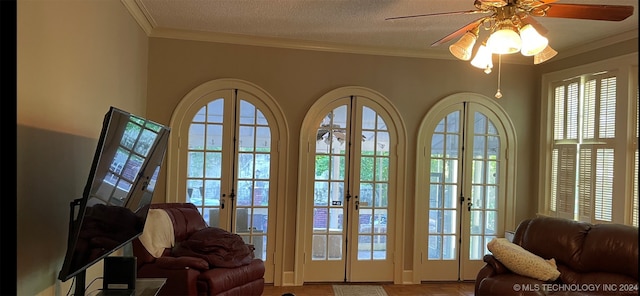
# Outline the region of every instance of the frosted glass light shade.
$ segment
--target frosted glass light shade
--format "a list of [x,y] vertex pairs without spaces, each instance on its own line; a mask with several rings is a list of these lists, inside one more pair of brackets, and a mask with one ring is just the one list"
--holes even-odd
[[522,45],[522,41],[519,35],[515,30],[515,28],[511,25],[502,25],[497,28],[497,30],[491,34],[487,41],[487,46],[492,53],[499,54],[511,54],[520,51]]
[[492,54],[488,47],[483,44],[479,47],[477,54],[471,62],[471,65],[478,68],[486,70],[485,71],[485,73],[489,74],[490,73],[493,66],[492,61]]
[[477,39],[477,36],[471,32],[466,32],[457,42],[448,47],[452,55],[459,59],[467,61],[471,58],[473,47]]
[[520,28],[520,36],[522,40],[521,54],[525,56],[532,56],[537,54],[547,47],[548,43],[548,39],[538,33],[532,25],[528,24]]
[[539,64],[544,62],[554,57],[557,53],[557,51],[556,51],[549,46],[547,45],[541,52],[535,55],[534,56],[534,64]]

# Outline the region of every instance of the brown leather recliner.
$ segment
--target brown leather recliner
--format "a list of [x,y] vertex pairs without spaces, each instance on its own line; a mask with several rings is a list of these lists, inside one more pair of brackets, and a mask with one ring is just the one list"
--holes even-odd
[[[205,295],[209,296],[216,295],[222,296],[241,295],[261,295],[264,288],[264,277],[265,269],[264,262],[260,259],[254,258],[250,260],[248,264],[232,268],[212,267],[202,258],[192,257],[173,257],[171,248],[166,248],[163,252],[161,257],[156,258],[148,252],[138,237],[133,242],[133,252],[137,259],[137,278],[167,278],[166,282],[160,291],[158,295]],[[173,224],[176,245],[187,240],[193,234],[208,227],[200,213],[192,203],[163,203],[161,204],[152,204],[150,209],[162,209],[167,212]]]
[[554,282],[545,282],[513,273],[489,253],[483,257],[486,265],[478,272],[475,284],[475,295],[634,295],[638,295],[638,227],[618,224],[593,224],[552,217],[539,217],[522,221],[517,228],[513,239],[514,243],[545,259],[555,258],[560,277]]

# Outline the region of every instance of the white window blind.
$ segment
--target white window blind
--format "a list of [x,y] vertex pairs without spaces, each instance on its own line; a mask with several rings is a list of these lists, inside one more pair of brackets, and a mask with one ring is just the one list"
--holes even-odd
[[578,162],[577,153],[578,144],[577,139],[579,122],[578,121],[578,110],[580,78],[577,78],[560,82],[554,89],[554,146],[552,151],[551,192],[551,196],[550,211],[554,213],[558,216],[570,219],[574,219],[575,205],[577,173],[576,167]]
[[639,164],[638,159],[639,155],[637,147],[636,148],[634,159],[635,159],[634,166],[634,177],[633,192],[632,221],[632,225],[636,226],[637,227],[639,226],[638,215],[638,211],[640,210],[638,204],[639,203],[638,196],[638,174]]
[[633,195],[632,208],[632,225],[638,227],[639,225],[638,214],[639,210],[638,189],[638,179],[639,161],[638,140],[640,132],[639,119],[640,121],[640,103],[637,102],[640,100],[640,90],[637,84],[635,86],[635,92],[636,106],[635,135],[634,163],[633,171],[634,175],[633,184]]
[[576,145],[559,145],[553,150],[552,167],[552,173],[555,177],[554,187],[552,189],[552,198],[553,202],[552,209],[558,217],[564,217],[572,220],[575,206],[576,172]]
[[638,194],[638,173],[640,169],[638,145],[639,129],[639,110],[638,57],[637,52],[542,75],[542,82],[545,89],[542,103],[541,122],[541,166],[539,182],[540,197],[538,210],[540,214],[567,218],[595,223],[618,223],[638,226],[640,222],[640,210]]
[[616,77],[614,73],[601,73],[577,77],[557,83],[554,88],[554,111],[553,118],[554,126],[553,149],[551,155],[551,195],[549,211],[560,217],[592,222],[603,221],[612,222],[614,177],[616,121]]
[[580,184],[579,187],[579,208],[579,212],[582,220],[587,220],[591,217],[592,213],[592,207],[593,201],[591,197],[593,194],[593,188],[591,185],[593,182],[592,177],[592,173],[594,170],[593,165],[591,161],[593,153],[591,149],[581,149],[579,159],[580,166],[578,171]]
[[565,96],[565,92],[566,86],[560,86],[555,88],[554,93],[555,106],[554,127],[554,140],[561,140],[565,138]]
[[616,77],[608,77],[600,80],[600,94],[599,101],[600,105],[599,132],[599,137],[605,139],[603,138],[611,139],[615,137],[616,107]]
[[594,173],[595,175],[595,194],[594,198],[595,204],[594,208],[595,210],[595,220],[611,222],[612,220],[613,185],[612,181],[614,174],[614,149],[597,149],[596,154],[596,168]]

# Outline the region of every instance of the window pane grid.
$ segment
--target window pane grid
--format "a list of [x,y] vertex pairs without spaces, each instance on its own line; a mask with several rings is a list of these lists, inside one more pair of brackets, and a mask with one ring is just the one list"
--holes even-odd
[[362,110],[362,138],[360,153],[360,182],[359,205],[360,225],[358,239],[358,260],[387,260],[387,238],[388,234],[387,223],[388,214],[389,156],[390,143],[386,124],[383,118],[372,109],[364,106]]
[[469,243],[469,253],[468,255],[470,260],[481,260],[486,250],[483,244],[487,235],[495,236],[497,233],[497,211],[489,209],[496,209],[497,205],[496,202],[498,198],[496,189],[499,182],[499,172],[500,160],[499,156],[500,148],[500,140],[497,136],[497,130],[491,120],[483,114],[479,112],[474,112],[474,119],[473,150],[471,165],[471,194],[470,227],[469,232],[471,236]]
[[327,114],[319,124],[316,134],[316,147],[314,187],[313,224],[313,240],[311,261],[334,261],[343,259],[344,219],[344,205],[346,193],[345,189],[346,175],[345,171],[347,167],[346,161],[347,153],[346,149],[348,134],[346,126],[347,122],[347,105],[342,105]]
[[430,169],[429,174],[430,178],[429,209],[427,213],[428,221],[428,260],[455,260],[457,255],[455,251],[455,239],[457,235],[457,197],[458,189],[457,185],[458,177],[458,157],[460,153],[460,111],[455,111],[444,117],[437,125],[432,136],[430,156]]
[[[246,243],[254,245],[256,258],[267,260],[267,251],[269,191],[271,163],[271,127],[261,111],[248,101],[237,98],[232,99],[237,102],[238,112],[235,117],[224,113],[225,103],[233,101],[219,97],[209,102],[196,112],[189,125],[186,191],[186,201],[196,205],[209,226],[221,228],[221,198],[223,194],[221,187],[224,178],[229,177],[229,172],[223,172],[222,159],[230,156],[238,159],[233,168],[236,179],[231,192],[235,193],[235,199],[227,200],[234,203],[234,213],[226,216],[234,218],[228,230],[241,236]],[[229,151],[223,151],[223,133],[225,125],[233,125],[236,131],[236,148],[232,151],[236,156],[231,156]]]
[[222,131],[224,100],[223,98],[218,98],[211,101],[196,112],[189,126],[187,168],[186,191],[186,201],[194,204],[198,207],[206,222],[211,226],[218,226],[219,209],[221,192],[220,185],[221,185],[222,143],[223,136]]

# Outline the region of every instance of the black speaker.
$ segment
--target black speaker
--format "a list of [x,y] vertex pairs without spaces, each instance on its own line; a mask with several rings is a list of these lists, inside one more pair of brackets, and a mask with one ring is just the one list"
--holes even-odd
[[109,256],[104,258],[103,287],[104,290],[135,290],[136,276],[137,278],[136,267],[136,257]]

